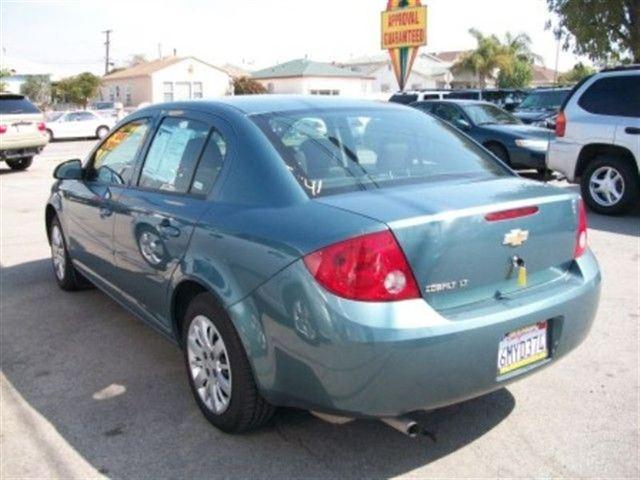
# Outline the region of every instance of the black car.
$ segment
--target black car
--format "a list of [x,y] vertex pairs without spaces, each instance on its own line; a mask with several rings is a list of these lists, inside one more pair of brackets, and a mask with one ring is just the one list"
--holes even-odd
[[546,172],[545,157],[549,140],[554,134],[548,130],[534,126],[526,125],[512,114],[491,103],[471,100],[448,100],[415,102],[411,106],[438,117],[464,132],[486,148],[501,160],[513,168],[524,169],[535,169],[542,173]]
[[550,88],[548,89],[538,89],[531,91],[527,97],[523,100],[513,112],[513,114],[525,123],[545,128],[555,129],[555,118],[563,102],[571,91],[571,88]]

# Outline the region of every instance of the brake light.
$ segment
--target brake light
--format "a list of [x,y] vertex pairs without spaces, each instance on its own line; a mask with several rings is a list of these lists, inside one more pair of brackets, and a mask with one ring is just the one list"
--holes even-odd
[[404,255],[392,233],[387,230],[380,232],[360,236],[325,247],[304,257],[304,263],[316,280],[327,290],[344,298],[363,301],[393,301],[420,298],[420,292],[412,272]]
[[500,221],[523,217],[532,215],[538,212],[539,208],[536,206],[528,206],[530,207],[525,207],[494,212],[489,213],[485,215],[485,220],[490,221]]
[[567,120],[565,115],[563,111],[560,111],[557,116],[556,120],[555,133],[557,137],[562,137],[565,135]]
[[6,133],[7,129],[8,129],[7,125],[2,124],[1,126],[0,124],[0,134],[2,134]]
[[42,132],[46,130],[46,126],[44,122],[39,122],[37,125],[37,129]]
[[578,222],[574,252],[574,259],[576,259],[583,255],[587,248],[587,218],[585,206],[583,201],[579,199],[578,206]]

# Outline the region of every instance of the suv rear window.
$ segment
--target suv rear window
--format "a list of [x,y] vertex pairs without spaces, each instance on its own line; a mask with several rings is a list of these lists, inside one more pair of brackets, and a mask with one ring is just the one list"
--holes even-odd
[[0,95],[0,114],[25,114],[40,113],[40,110],[28,100],[24,97],[18,96]]
[[407,105],[414,102],[418,100],[418,95],[416,94],[394,94],[389,100],[389,102],[403,104]]
[[604,115],[634,117],[640,117],[640,75],[623,75],[619,76],[602,78],[594,82],[582,95],[578,101],[578,105],[585,110],[591,113]]
[[512,175],[479,146],[458,131],[433,117],[414,109],[370,108],[315,109],[257,115],[252,118],[272,143],[297,181],[311,198],[358,190],[383,188],[388,186],[427,182],[455,178],[487,178]]

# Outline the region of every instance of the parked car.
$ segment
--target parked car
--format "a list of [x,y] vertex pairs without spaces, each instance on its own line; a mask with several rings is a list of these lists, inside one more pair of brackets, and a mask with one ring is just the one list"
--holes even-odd
[[404,104],[407,105],[417,101],[420,101],[445,98],[452,92],[449,90],[430,90],[427,89],[423,90],[416,90],[404,91],[393,94],[388,101],[394,103]]
[[76,138],[97,138],[102,139],[107,135],[115,123],[115,119],[111,117],[104,117],[90,111],[74,111],[70,112],[56,112],[49,115],[46,126],[46,132],[50,141],[54,140]]
[[445,100],[420,102],[410,105],[420,110],[438,117],[463,131],[490,151],[497,157],[512,168],[521,169],[537,169],[541,174],[546,172],[545,156],[551,132],[541,128],[525,125],[518,119],[508,112],[490,103],[470,100]]
[[0,93],[0,160],[6,162],[12,170],[24,170],[30,167],[34,156],[38,154],[47,143],[47,136],[45,130],[44,116],[40,110],[23,95]]
[[525,123],[540,127],[553,129],[555,125],[555,118],[559,110],[561,105],[570,92],[572,88],[539,88],[531,91],[513,111],[513,114]]
[[561,173],[571,182],[580,183],[583,198],[591,209],[602,214],[621,214],[629,211],[637,205],[640,197],[640,65],[605,70],[585,79],[575,87],[564,103],[558,115],[555,140],[551,142],[547,157],[548,167]]
[[451,90],[447,98],[450,99],[487,101],[494,104],[508,111],[515,109],[527,95],[526,90],[516,89],[458,89],[456,90]]
[[256,428],[267,420],[277,405],[309,409],[324,418],[376,417],[413,436],[418,428],[409,412],[440,407],[487,393],[554,363],[584,341],[597,309],[600,275],[596,259],[588,248],[585,210],[577,194],[520,177],[457,129],[419,111],[394,104],[327,98],[265,95],[154,105],[133,113],[89,154],[84,163],[75,159],[59,165],[45,215],[56,282],[63,290],[74,290],[89,281],[181,346],[192,393],[205,418],[224,431],[235,432]]

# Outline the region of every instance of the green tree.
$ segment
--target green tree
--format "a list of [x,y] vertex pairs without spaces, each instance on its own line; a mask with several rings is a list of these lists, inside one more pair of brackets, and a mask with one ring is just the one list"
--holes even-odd
[[6,83],[2,81],[2,78],[8,77],[12,76],[12,73],[10,69],[0,69],[0,92],[2,92],[6,91]]
[[559,16],[558,33],[564,37],[563,48],[571,49],[578,54],[586,55],[593,61],[605,63],[612,61],[632,61],[640,64],[640,0],[547,0],[548,9]]
[[509,69],[500,70],[497,77],[497,86],[500,88],[523,88],[529,86],[533,77],[533,67],[531,62],[520,60],[515,60]]
[[44,75],[30,75],[20,87],[21,93],[29,98],[34,103],[41,107],[47,104],[51,101],[51,85],[48,76]]
[[234,91],[235,95],[261,94],[267,92],[267,90],[261,83],[256,80],[249,77],[236,77],[233,81]]
[[469,71],[476,75],[481,88],[485,88],[488,80],[495,78],[495,72],[501,69],[506,69],[511,67],[513,58],[508,50],[495,35],[486,36],[476,29],[470,29],[469,33],[475,38],[477,45],[475,49],[463,55],[461,59],[453,65],[452,69],[454,74],[457,72]]
[[572,69],[562,74],[558,78],[559,83],[577,83],[585,77],[591,75],[596,71],[594,69],[579,62],[574,65]]
[[97,95],[101,81],[100,77],[94,75],[88,72],[85,72],[78,75],[60,80],[55,86],[55,96],[63,101],[79,105],[86,109],[89,101]]

